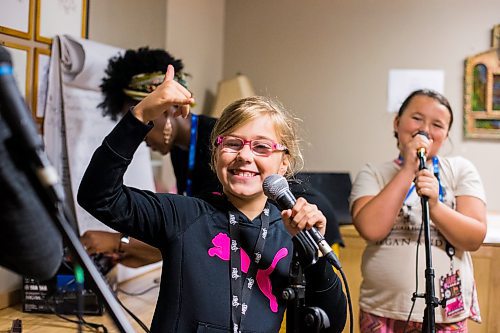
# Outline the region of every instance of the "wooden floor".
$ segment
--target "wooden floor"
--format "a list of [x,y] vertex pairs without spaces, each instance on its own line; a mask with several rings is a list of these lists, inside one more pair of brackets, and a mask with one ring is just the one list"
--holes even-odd
[[[120,288],[130,293],[138,293],[155,286],[157,286],[143,295],[137,296],[128,296],[118,291],[118,297],[123,304],[146,324],[149,329],[153,314],[159,289],[158,284],[154,279],[159,280],[161,269],[157,269],[150,272],[123,283]],[[77,325],[66,321],[54,315],[46,314],[35,314],[22,312],[21,304],[12,307],[0,310],[0,333],[10,332],[13,320],[18,319],[22,319],[22,333],[54,333],[77,332]],[[105,325],[109,332],[119,332],[109,314],[106,313],[102,316],[86,316],[85,320],[89,322],[100,323]],[[143,332],[142,328],[127,314],[127,318],[137,332]],[[96,331],[83,327],[82,332],[94,332]],[[75,319],[74,315],[68,317]]]

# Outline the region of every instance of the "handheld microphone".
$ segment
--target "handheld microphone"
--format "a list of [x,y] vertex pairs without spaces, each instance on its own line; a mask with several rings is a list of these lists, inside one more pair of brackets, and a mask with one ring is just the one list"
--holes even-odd
[[62,187],[58,183],[59,179],[54,167],[50,163],[43,149],[43,142],[35,126],[30,112],[23,98],[20,93],[14,77],[11,59],[10,55],[4,47],[0,46],[0,114],[4,119],[14,137],[18,138],[30,159],[37,176],[42,184],[51,190],[51,195],[61,199],[65,196]]
[[[424,158],[425,160],[426,151],[427,150],[423,147],[418,149],[417,150],[417,157],[420,158]],[[422,130],[419,130],[416,135],[422,135],[428,139],[429,139],[429,137],[428,133]]]
[[[273,174],[267,177],[266,177],[263,183],[263,189],[266,196],[277,203],[280,209],[290,209],[296,204],[296,198],[290,190],[287,180],[284,177],[277,174]],[[321,252],[335,268],[341,270],[341,264],[337,257],[320,232],[314,227],[309,230],[304,230],[300,232],[308,235],[314,242]]]

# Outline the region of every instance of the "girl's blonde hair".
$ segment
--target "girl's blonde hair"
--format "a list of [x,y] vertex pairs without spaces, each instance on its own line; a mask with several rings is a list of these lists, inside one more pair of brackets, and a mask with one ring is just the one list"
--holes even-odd
[[297,136],[297,124],[299,119],[292,116],[279,101],[271,98],[259,96],[253,96],[236,101],[225,108],[217,122],[211,134],[211,153],[212,159],[211,167],[215,172],[217,141],[217,137],[226,135],[233,132],[250,121],[262,116],[268,116],[273,124],[280,144],[284,145],[288,148],[287,152],[289,161],[289,166],[284,176],[289,178],[298,172],[303,166],[303,157],[299,145],[299,140]]

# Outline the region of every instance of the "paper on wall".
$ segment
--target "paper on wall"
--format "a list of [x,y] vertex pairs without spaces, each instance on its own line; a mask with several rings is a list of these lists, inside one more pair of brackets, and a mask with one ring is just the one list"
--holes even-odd
[[[86,168],[93,153],[116,123],[108,117],[103,117],[102,110],[96,106],[104,99],[99,87],[104,74],[109,58],[117,55],[123,50],[91,41],[65,35],[55,37],[53,41],[52,52],[49,74],[47,101],[45,108],[44,137],[47,155],[58,172],[62,179],[62,183],[66,191],[68,207],[73,209],[80,235],[89,230],[101,230],[110,231],[113,230],[97,220],[78,205],[75,200],[78,188]],[[135,155],[133,160],[124,177],[124,183],[130,186],[154,191],[154,184],[149,149],[142,143]],[[138,269],[119,267],[118,276],[129,278],[148,270],[148,266]]]
[[419,89],[431,89],[444,94],[444,70],[428,70],[406,69],[393,69],[389,71],[388,84],[388,97],[387,110],[390,114],[398,111],[405,98],[412,92]]

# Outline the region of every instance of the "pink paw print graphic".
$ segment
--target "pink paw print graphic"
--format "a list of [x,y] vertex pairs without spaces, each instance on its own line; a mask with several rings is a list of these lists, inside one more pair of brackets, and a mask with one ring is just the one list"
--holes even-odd
[[[275,295],[272,294],[272,286],[270,276],[276,267],[279,261],[288,255],[288,250],[285,248],[281,248],[275,255],[271,264],[268,268],[264,270],[258,269],[256,278],[259,289],[269,300],[271,312],[278,312],[278,303]],[[225,261],[230,261],[230,239],[225,233],[218,233],[212,240],[214,247],[209,248],[208,252],[209,256],[213,257],[215,256]],[[242,248],[240,252],[241,258],[241,271],[247,273],[250,263],[250,257]]]

